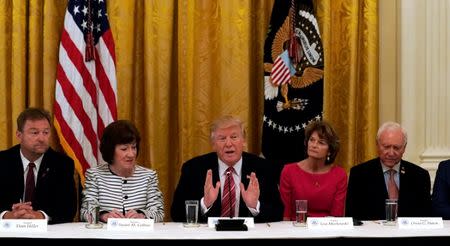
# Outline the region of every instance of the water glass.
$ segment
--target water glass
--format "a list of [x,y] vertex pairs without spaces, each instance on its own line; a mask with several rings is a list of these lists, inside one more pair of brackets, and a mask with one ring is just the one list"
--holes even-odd
[[294,225],[296,226],[306,227],[307,213],[308,200],[295,200],[296,222],[295,220]]
[[398,200],[396,199],[386,199],[385,202],[386,220],[385,225],[396,225],[397,217],[398,204]]
[[187,200],[185,201],[186,215],[186,223],[183,225],[186,227],[197,227],[199,226],[198,221],[198,217],[199,201],[197,200]]

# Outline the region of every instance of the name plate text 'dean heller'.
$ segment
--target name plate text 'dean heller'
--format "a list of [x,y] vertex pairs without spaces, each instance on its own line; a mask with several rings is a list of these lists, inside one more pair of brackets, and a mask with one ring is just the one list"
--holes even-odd
[[107,224],[107,230],[114,231],[153,231],[154,229],[154,219],[134,219],[114,218],[109,218]]
[[8,219],[4,220],[0,220],[0,231],[3,232],[46,232],[47,230],[47,220],[45,219]]

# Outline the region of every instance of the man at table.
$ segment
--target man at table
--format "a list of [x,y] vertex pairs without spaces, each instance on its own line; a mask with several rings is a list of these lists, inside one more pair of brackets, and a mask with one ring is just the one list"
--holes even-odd
[[185,222],[185,200],[200,200],[199,222],[206,222],[208,217],[254,217],[256,222],[278,221],[282,219],[283,208],[274,175],[273,166],[263,159],[243,151],[245,143],[245,132],[242,121],[232,116],[225,116],[216,120],[211,127],[210,138],[214,152],[196,157],[183,164],[179,181],[175,191],[171,211],[172,221]]
[[376,143],[378,153],[378,157],[358,165],[351,168],[350,172],[346,202],[346,216],[361,220],[384,220],[386,215],[385,208],[385,200],[389,198],[398,200],[398,217],[421,217],[430,216],[431,210],[431,205],[430,188],[431,190],[430,177],[428,171],[412,163],[406,161],[402,159],[407,143],[407,135],[406,130],[397,123],[393,122],[386,122],[379,129],[377,134]]
[[434,183],[432,197],[432,205],[433,215],[441,217],[445,220],[450,220],[450,159],[439,163]]
[[9,149],[0,152],[0,164],[2,168],[0,175],[0,219],[48,219],[49,224],[72,222],[76,211],[76,193],[74,183],[74,161],[69,157],[55,151],[48,146],[51,133],[51,117],[47,111],[37,108],[28,108],[17,117],[17,129],[16,134],[19,144]]

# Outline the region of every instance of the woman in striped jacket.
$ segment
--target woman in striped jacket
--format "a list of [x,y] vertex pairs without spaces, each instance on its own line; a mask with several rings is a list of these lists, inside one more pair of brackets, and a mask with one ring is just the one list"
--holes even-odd
[[108,218],[143,218],[154,219],[155,222],[162,221],[164,217],[164,208],[162,194],[159,188],[158,179],[157,175],[155,171],[136,164],[136,159],[139,152],[140,135],[136,127],[130,121],[120,120],[110,124],[105,128],[100,144],[100,151],[103,158],[107,163],[88,169],[86,173],[85,187],[83,191],[82,206],[81,205],[80,216],[82,221],[89,221],[96,208],[99,207],[100,215],[100,221],[107,222]]

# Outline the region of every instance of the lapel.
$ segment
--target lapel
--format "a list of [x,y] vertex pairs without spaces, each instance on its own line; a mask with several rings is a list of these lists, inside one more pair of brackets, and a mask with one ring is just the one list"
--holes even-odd
[[242,156],[242,160],[241,177],[241,181],[244,185],[245,188],[247,188],[249,182],[249,178],[248,180],[247,175],[250,175],[251,171],[249,164],[243,153]]
[[[18,178],[14,181],[12,182],[16,182],[16,186],[20,188],[19,190],[24,191],[25,188],[24,183],[25,183],[24,176],[23,166],[18,166],[16,174],[13,176]],[[21,160],[18,164],[22,165],[22,164]]]
[[50,167],[48,159],[48,155],[47,153],[48,152],[44,153],[43,159],[42,159],[38,173],[37,178],[36,184],[38,184],[47,178],[48,173],[49,175]]
[[[242,158],[241,177],[241,182],[243,183],[244,187],[244,189],[247,189],[249,182],[249,178],[248,180],[247,175],[250,175],[251,171],[252,171],[249,163],[246,157],[245,158],[245,154],[243,151]],[[240,195],[239,212],[239,216],[243,217],[250,216],[252,216],[251,215],[242,197],[242,195]]]
[[403,193],[408,192],[404,188],[403,191],[405,192],[400,192],[403,190],[400,188],[404,187],[408,187],[408,180],[407,171],[406,173],[407,166],[403,164],[403,163],[402,159],[400,162],[399,177],[399,201],[402,194]]
[[13,148],[13,153],[11,156],[11,162],[13,163],[14,167],[14,174],[12,178],[15,180],[12,182],[16,182],[17,187],[20,187],[20,190],[24,191],[24,170],[21,157],[20,156],[20,145],[16,145],[14,149]]
[[36,178],[36,192],[40,192],[38,191],[41,190],[44,185],[45,181],[46,181],[50,171],[50,167],[52,162],[51,159],[50,161],[51,155],[48,153],[51,152],[51,148],[49,148],[43,155]]
[[[214,155],[214,160],[211,160],[211,164],[209,168],[207,168],[212,170],[213,178],[213,184],[215,185],[217,181],[220,181],[219,166],[218,162],[218,158],[217,155]],[[205,175],[206,177],[206,173],[205,171]]]
[[[212,170],[213,180],[213,185],[215,185],[220,180],[218,157],[216,153],[214,153],[209,161],[209,163],[210,163],[208,167],[205,171],[205,176],[208,169],[210,169]],[[213,215],[220,216],[221,206],[221,191],[219,188],[219,193],[217,198],[215,202],[214,201],[213,210],[216,212],[213,212],[211,211]],[[203,192],[203,187],[202,190]]]
[[[376,172],[373,173],[377,173],[377,177],[376,182],[378,182],[380,186],[383,186],[384,195],[382,195],[386,198],[390,197],[389,196],[385,179],[385,175],[383,171],[383,167],[381,163],[381,159],[379,158],[378,157],[374,163],[374,167],[376,168]],[[377,187],[379,186],[374,186]]]

